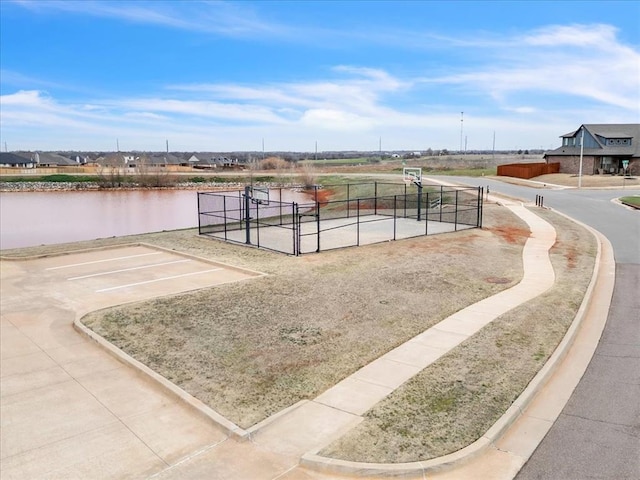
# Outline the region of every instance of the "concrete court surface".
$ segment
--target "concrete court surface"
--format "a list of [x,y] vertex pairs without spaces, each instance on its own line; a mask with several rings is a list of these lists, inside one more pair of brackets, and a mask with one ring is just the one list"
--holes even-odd
[[[396,218],[380,215],[368,215],[360,218],[359,225],[356,217],[330,219],[322,219],[320,225],[320,251],[332,249],[365,245],[420,236],[452,232],[458,230],[463,230],[476,227],[459,223],[457,226],[452,223],[401,218]],[[294,253],[293,225],[253,228],[249,231],[251,244],[283,252]],[[300,253],[317,252],[318,244],[317,224],[313,222],[302,222],[301,226],[300,239]],[[239,243],[246,243],[246,231],[242,229],[212,234],[216,238],[226,239]]]
[[0,434],[0,476],[2,480],[44,478],[145,478],[181,460],[184,456],[225,440],[226,435],[186,407],[82,336],[72,326],[74,320],[89,310],[251,278],[259,274],[143,246],[131,246],[22,261],[1,261],[0,266],[2,293],[1,297]]

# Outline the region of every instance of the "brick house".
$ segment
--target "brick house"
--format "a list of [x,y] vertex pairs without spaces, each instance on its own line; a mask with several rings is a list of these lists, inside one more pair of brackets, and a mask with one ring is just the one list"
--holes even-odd
[[[545,153],[544,158],[547,163],[560,163],[560,173],[578,174],[580,170],[580,159],[582,155],[582,175],[604,174],[621,175],[625,173],[624,166],[627,165],[626,175],[640,175],[640,124],[583,124],[576,130],[561,136],[562,146]],[[584,137],[584,148],[580,145]]]

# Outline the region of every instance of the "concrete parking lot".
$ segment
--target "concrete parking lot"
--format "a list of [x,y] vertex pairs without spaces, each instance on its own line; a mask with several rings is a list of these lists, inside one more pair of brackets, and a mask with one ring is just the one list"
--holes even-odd
[[1,315],[1,479],[50,478],[142,478],[179,462],[186,455],[223,441],[227,436],[185,405],[101,349],[73,328],[73,321],[88,310],[237,281],[246,280],[261,274],[145,246],[131,246],[22,261],[1,261],[0,266],[2,284]]

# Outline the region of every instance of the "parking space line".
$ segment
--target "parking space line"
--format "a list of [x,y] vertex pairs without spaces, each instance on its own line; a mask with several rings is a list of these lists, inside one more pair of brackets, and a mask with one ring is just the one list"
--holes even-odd
[[92,264],[108,262],[139,257],[154,255],[159,255],[165,252],[153,252],[149,253],[112,258],[106,259],[93,261],[67,265],[46,268],[45,270],[54,270]]
[[185,260],[179,260],[168,262],[161,263],[142,266],[123,269],[112,271],[103,272],[74,277],[66,279],[70,281],[76,280],[94,277],[107,275],[124,272],[150,268],[167,265],[180,263],[191,262],[191,260],[187,259]]
[[216,269],[204,270],[206,271],[195,272],[178,275],[151,280],[129,284],[97,290],[96,289],[96,293],[101,293],[119,289],[124,288],[141,285],[173,279],[178,278],[195,275],[207,273],[224,270],[223,268],[214,268]]

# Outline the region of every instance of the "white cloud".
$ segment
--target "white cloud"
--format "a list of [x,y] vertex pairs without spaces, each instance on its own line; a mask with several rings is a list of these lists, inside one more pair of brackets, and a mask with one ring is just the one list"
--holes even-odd
[[259,17],[255,11],[245,4],[219,1],[193,1],[176,3],[161,1],[126,1],[110,2],[89,0],[75,1],[66,0],[62,1],[18,0],[16,3],[36,13],[43,14],[60,12],[64,13],[118,19],[127,22],[156,25],[178,30],[196,31],[233,37],[249,37],[254,38],[266,35],[279,37],[289,35],[292,29],[284,25],[266,21]]
[[630,111],[637,111],[640,105],[640,91],[638,87],[640,75],[640,52],[617,42],[615,28],[605,25],[576,25],[568,27],[560,26],[548,27],[514,40],[482,68],[477,68],[472,72],[466,72],[422,81],[429,83],[458,86],[470,92],[483,92],[508,105],[511,94],[538,95],[541,102],[548,94],[563,98],[563,104],[571,97],[574,102],[587,101],[611,105]]
[[571,46],[588,47],[598,49],[608,49],[612,47],[617,48],[617,41],[616,39],[617,29],[611,25],[598,24],[594,25],[557,25],[547,26],[536,30],[522,37],[523,43],[534,46],[559,47]]
[[301,126],[311,127],[316,129],[335,130],[343,132],[346,131],[359,131],[366,130],[373,126],[373,122],[371,118],[363,117],[343,110],[323,109],[310,109],[305,112],[300,120]]
[[[640,52],[618,41],[616,28],[605,25],[550,26],[515,37],[479,41],[474,45],[475,65],[438,77],[403,77],[381,67],[341,65],[328,69],[325,78],[264,84],[200,83],[168,86],[145,97],[134,96],[70,102],[41,90],[20,90],[1,97],[0,121],[3,137],[17,138],[27,149],[36,142],[52,142],[50,148],[94,148],[117,137],[139,149],[158,149],[166,137],[185,150],[218,150],[259,149],[260,139],[267,137],[269,148],[281,150],[307,150],[319,139],[323,149],[376,149],[381,136],[387,149],[457,148],[460,142],[460,110],[465,110],[464,135],[469,138],[468,148],[491,148],[493,130],[498,132],[498,148],[553,148],[558,136],[582,123],[614,123],[639,122],[640,100]],[[55,8],[115,8],[105,4],[77,3],[59,5]],[[78,144],[61,146],[58,142],[73,138]],[[128,11],[132,18],[138,14],[133,5]]]

